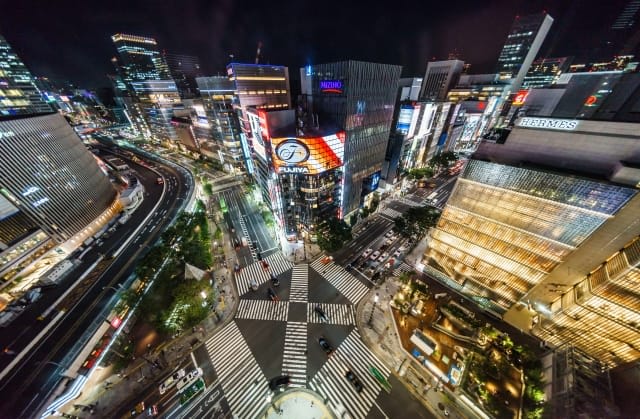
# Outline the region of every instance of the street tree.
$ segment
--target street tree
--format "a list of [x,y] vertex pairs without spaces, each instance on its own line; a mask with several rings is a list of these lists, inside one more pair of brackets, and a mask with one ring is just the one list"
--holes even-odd
[[333,252],[341,248],[344,244],[346,242],[352,239],[351,229],[346,222],[335,217],[332,217],[319,224],[318,229],[318,244],[321,249],[329,252]]
[[440,215],[440,211],[436,208],[428,206],[421,207],[412,207],[403,215],[395,219],[395,230],[397,231],[403,236],[407,238],[415,238],[422,237],[430,227],[435,226]]
[[455,152],[449,151],[439,153],[432,157],[429,163],[431,167],[435,168],[437,170],[448,167],[454,162],[458,160],[458,156]]

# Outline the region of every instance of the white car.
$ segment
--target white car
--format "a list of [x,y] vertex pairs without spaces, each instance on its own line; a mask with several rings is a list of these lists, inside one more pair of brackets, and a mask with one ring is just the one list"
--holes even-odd
[[203,374],[203,372],[201,368],[197,368],[189,373],[179,381],[178,380],[177,386],[178,392],[182,392],[182,390],[192,383],[199,377]]
[[385,252],[376,260],[381,263],[389,257],[389,254],[386,252]]
[[400,249],[398,249],[394,252],[393,256],[396,258],[399,258],[401,256],[402,252]]
[[375,251],[370,257],[371,260],[377,260],[380,255],[380,251]]
[[393,236],[394,235],[394,231],[392,230],[388,231],[384,236],[385,238],[389,238]]
[[373,249],[369,248],[366,250],[365,251],[362,256],[365,258],[367,258],[373,251]]
[[161,396],[178,381],[186,375],[186,373],[185,369],[180,369],[174,373],[163,382],[159,387],[159,392]]

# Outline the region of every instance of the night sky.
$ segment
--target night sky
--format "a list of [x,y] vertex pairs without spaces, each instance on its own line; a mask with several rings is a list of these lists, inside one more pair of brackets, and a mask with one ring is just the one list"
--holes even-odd
[[109,35],[119,32],[155,37],[161,48],[170,52],[199,56],[205,75],[223,74],[231,53],[236,61],[253,62],[258,40],[263,41],[263,62],[290,66],[290,72],[308,63],[330,62],[349,58],[403,65],[403,77],[424,75],[427,60],[446,59],[448,53],[456,49],[464,60],[472,64],[471,73],[492,72],[514,16],[546,10],[556,20],[542,52],[550,56],[579,55],[598,39],[623,8],[626,0],[454,0],[407,0],[355,2],[347,0],[336,1],[154,0],[106,0],[96,1],[0,0],[0,32],[14,48],[35,76],[47,76],[55,80],[68,80],[82,87],[108,86],[105,74],[114,72],[109,59],[116,53]]

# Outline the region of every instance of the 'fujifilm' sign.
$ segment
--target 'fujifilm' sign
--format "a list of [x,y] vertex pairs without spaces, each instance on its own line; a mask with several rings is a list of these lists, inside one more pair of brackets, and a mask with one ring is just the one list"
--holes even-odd
[[523,117],[518,121],[516,125],[520,127],[531,128],[562,130],[570,131],[574,130],[578,127],[579,121],[577,120],[556,119],[540,118]]

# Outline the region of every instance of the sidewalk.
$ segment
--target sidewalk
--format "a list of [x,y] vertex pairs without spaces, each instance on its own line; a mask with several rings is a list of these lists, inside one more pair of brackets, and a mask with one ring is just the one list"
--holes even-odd
[[[411,355],[402,348],[389,304],[390,300],[400,287],[400,284],[395,277],[390,277],[382,285],[372,288],[359,304],[356,320],[364,343],[391,369],[394,376],[399,380],[404,383],[406,388],[421,402],[430,413],[438,417],[445,417],[443,411],[439,409],[439,405],[446,406],[449,412],[449,417],[459,419],[471,417],[465,408],[464,413],[457,410],[460,406],[460,402],[455,402],[456,396],[452,394],[447,394],[433,389],[438,383],[437,379],[414,359]],[[378,298],[377,305],[375,302],[376,294]]]
[[[111,366],[96,369],[84,387],[84,390],[78,398],[66,404],[60,411],[80,418],[97,417],[114,417],[114,412],[129,404],[132,409],[138,402],[136,394],[142,394],[145,388],[158,385],[159,378],[169,375],[186,356],[200,343],[204,341],[232,320],[239,301],[232,274],[228,268],[219,267],[213,272],[222,301],[216,310],[195,328],[159,345],[149,350],[145,356],[135,358],[131,364],[118,374],[114,373]],[[230,244],[226,230],[223,239],[226,260],[233,260],[234,251]],[[94,407],[93,415],[87,407]]]

